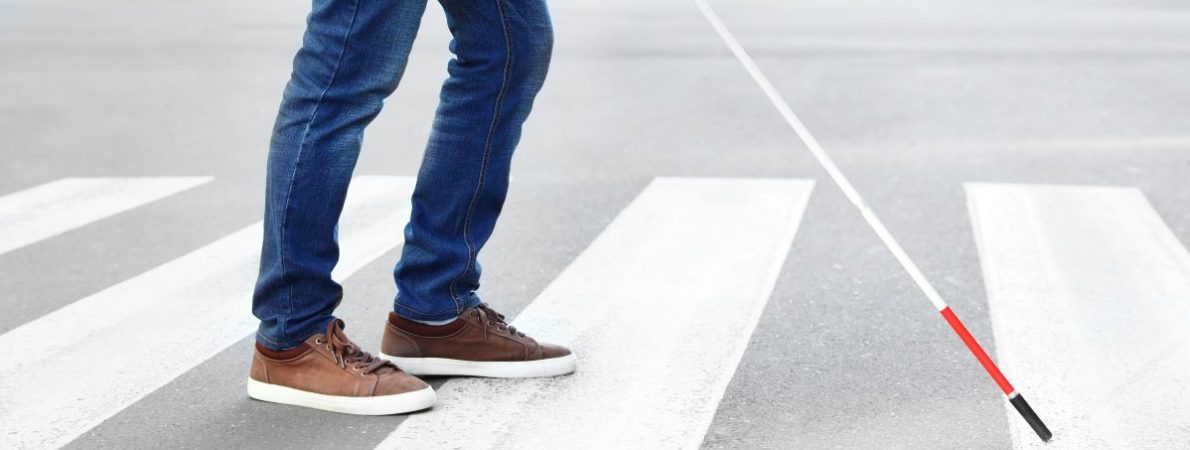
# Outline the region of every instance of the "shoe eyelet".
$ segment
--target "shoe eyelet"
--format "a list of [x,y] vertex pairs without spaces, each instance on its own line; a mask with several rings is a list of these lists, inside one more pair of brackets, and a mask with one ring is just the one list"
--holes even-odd
[[316,338],[315,343],[316,345],[320,345],[324,344],[325,341],[321,338]]

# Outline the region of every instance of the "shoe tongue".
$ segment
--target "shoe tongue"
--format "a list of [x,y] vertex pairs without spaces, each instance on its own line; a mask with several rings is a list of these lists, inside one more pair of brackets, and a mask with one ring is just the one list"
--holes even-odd
[[344,344],[352,344],[349,338],[344,333],[345,323],[339,319],[335,319],[328,327],[328,339],[334,339],[338,342]]
[[491,308],[486,304],[481,304],[477,307],[486,315],[488,320],[499,322],[504,322],[500,314]]

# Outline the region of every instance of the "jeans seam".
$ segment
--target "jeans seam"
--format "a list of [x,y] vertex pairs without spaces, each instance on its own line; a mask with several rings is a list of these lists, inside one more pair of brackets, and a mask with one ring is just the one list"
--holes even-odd
[[360,0],[356,0],[353,7],[351,20],[342,39],[342,46],[329,80],[315,104],[298,145],[298,149],[285,198],[285,202],[279,234],[279,250],[282,278],[285,285],[285,295],[287,310],[287,316],[281,320],[280,331],[283,339],[289,339],[289,333],[286,326],[289,318],[293,315],[292,283],[286,263],[285,252],[286,243],[285,236],[285,231],[290,215],[291,200],[297,171],[300,164],[313,123],[328,92],[333,87],[347,49],[349,39],[354,29],[354,25],[358,16]]
[[287,343],[279,342],[269,338],[263,334],[258,332],[255,336],[260,340],[264,341],[267,343],[271,344],[276,347],[283,347],[280,349],[285,349]]
[[463,227],[463,240],[468,252],[468,256],[463,271],[450,282],[448,289],[457,313],[462,314],[462,299],[456,291],[457,282],[471,272],[472,260],[476,256],[469,236],[472,216],[479,197],[485,184],[486,174],[490,160],[491,149],[497,123],[500,117],[500,112],[509,83],[511,67],[513,56],[512,46],[507,19],[501,0],[494,0],[499,15],[506,46],[506,53],[502,83],[495,102],[492,121],[491,121],[486,139],[478,182],[465,216]]
[[408,306],[402,305],[397,305],[397,307],[403,309],[420,314],[427,315],[433,315],[451,312],[457,312],[457,308],[449,308],[441,310],[428,312],[419,310]]

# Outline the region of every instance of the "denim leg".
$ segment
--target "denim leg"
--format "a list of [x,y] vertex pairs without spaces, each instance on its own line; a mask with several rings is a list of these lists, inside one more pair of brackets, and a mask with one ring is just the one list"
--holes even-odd
[[405,228],[405,244],[394,274],[398,290],[393,309],[400,315],[417,320],[447,320],[481,301],[476,296],[481,270],[476,257],[492,233],[506,197],[511,159],[534,99],[544,82],[552,49],[553,35],[545,0],[441,0],[453,38],[450,48],[456,57],[448,63],[449,76],[441,89],[440,102],[413,196],[411,221]]
[[324,329],[342,297],[342,289],[330,276],[340,256],[335,232],[360,147],[365,126],[379,113],[383,100],[397,88],[427,0],[314,0],[301,48],[294,59],[292,77],[286,87],[273,132],[268,159],[265,213],[260,271],[253,298],[253,313],[261,322],[256,339],[268,348],[281,349],[295,346]]

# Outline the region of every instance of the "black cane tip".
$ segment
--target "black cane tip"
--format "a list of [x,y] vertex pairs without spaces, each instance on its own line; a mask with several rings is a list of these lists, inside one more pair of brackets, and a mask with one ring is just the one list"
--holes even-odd
[[1052,432],[1046,426],[1020,393],[1010,397],[1010,402],[1030,426],[1037,434],[1042,441],[1048,442],[1052,437]]

